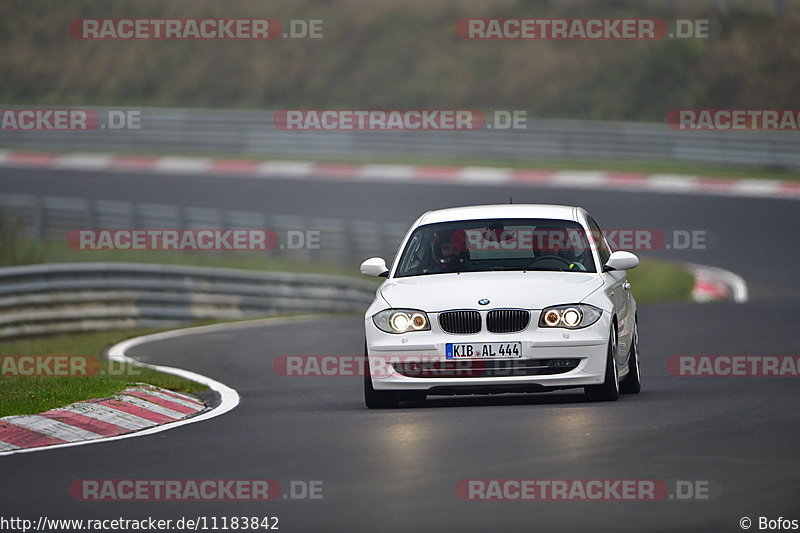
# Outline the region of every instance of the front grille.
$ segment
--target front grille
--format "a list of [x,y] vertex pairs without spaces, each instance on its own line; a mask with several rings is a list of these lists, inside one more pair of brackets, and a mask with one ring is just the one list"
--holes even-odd
[[445,332],[461,334],[478,333],[481,329],[481,318],[478,311],[472,311],[467,310],[463,311],[453,311],[443,312],[439,314],[439,324]]
[[487,328],[490,332],[497,333],[508,333],[521,331],[528,327],[530,319],[530,312],[526,310],[512,309],[490,310],[487,315]]

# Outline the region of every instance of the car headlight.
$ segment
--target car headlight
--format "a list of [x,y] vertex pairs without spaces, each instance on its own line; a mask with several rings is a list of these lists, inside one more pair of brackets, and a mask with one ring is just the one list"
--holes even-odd
[[412,331],[419,331],[430,330],[430,323],[426,313],[422,311],[410,309],[386,309],[375,314],[372,318],[375,325],[384,332],[397,334]]
[[597,322],[602,315],[602,310],[593,306],[586,304],[574,304],[568,305],[553,306],[543,309],[540,316],[539,327],[548,328],[555,328],[578,329],[589,326]]

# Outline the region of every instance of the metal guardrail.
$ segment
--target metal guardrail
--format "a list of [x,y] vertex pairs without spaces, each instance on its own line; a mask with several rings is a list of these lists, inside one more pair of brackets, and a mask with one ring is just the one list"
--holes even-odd
[[200,320],[239,319],[289,312],[362,312],[374,298],[376,285],[368,281],[336,276],[210,268],[170,265],[126,263],[63,263],[0,268],[0,338],[65,332],[143,327],[168,327]]
[[0,193],[0,215],[21,224],[21,231],[30,238],[62,241],[70,230],[88,229],[272,229],[281,237],[288,231],[319,231],[319,247],[310,249],[277,249],[261,252],[247,252],[266,254],[271,257],[313,262],[348,265],[354,268],[368,257],[379,255],[389,259],[393,257],[408,228],[408,224],[400,223],[324,217],[310,217],[160,204],[105,200],[92,200],[83,198]]
[[[0,146],[32,149],[172,153],[253,154],[286,157],[360,157],[381,156],[404,157],[464,157],[501,161],[513,161],[543,159],[576,160],[637,160],[683,162],[699,162],[760,168],[800,168],[800,136],[793,132],[692,132],[671,130],[665,123],[645,123],[538,119],[529,117],[526,130],[488,130],[453,132],[425,132],[284,131],[273,126],[273,111],[251,110],[218,110],[155,108],[137,108],[141,113],[141,129],[62,132],[0,132]],[[103,114],[109,108],[92,108]]]

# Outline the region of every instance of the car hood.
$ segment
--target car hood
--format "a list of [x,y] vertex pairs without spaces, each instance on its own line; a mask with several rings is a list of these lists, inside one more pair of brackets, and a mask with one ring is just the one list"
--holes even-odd
[[[547,306],[579,302],[603,285],[598,274],[567,272],[529,272],[482,272],[437,274],[398,278],[387,281],[380,289],[381,296],[394,308],[411,308],[434,312],[451,309],[510,308],[542,309]],[[482,307],[478,302],[482,299],[488,299],[489,303]]]

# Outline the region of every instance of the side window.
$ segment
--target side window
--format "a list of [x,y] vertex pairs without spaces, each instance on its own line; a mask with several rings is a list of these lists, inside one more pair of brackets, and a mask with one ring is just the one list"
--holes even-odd
[[420,248],[423,241],[423,231],[417,230],[412,236],[402,257],[402,261],[399,267],[398,272],[402,275],[407,275],[410,273],[418,273],[422,265],[422,256]]
[[602,232],[596,222],[591,217],[587,217],[588,225],[594,239],[593,240],[597,243],[601,264],[601,266],[607,262],[611,254],[611,252],[602,233]]

